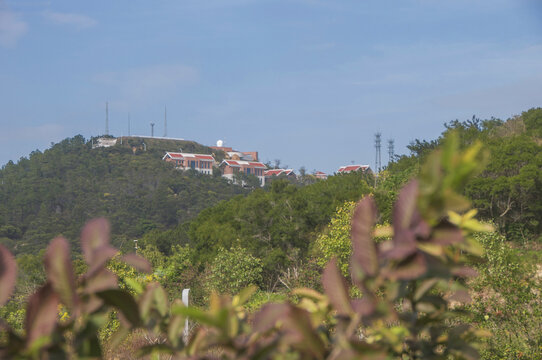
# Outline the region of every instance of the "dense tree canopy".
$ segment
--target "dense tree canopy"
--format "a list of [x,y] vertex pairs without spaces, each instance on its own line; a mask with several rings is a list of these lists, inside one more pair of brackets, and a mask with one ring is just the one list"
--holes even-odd
[[9,162],[0,171],[0,241],[16,252],[29,252],[43,247],[53,237],[61,233],[72,239],[77,237],[77,229],[88,219],[103,215],[112,221],[114,243],[127,246],[132,240],[155,228],[167,229],[193,218],[200,211],[222,200],[238,194],[247,193],[241,187],[232,185],[220,177],[204,176],[194,172],[181,172],[162,161],[163,147],[171,147],[177,151],[180,144],[188,151],[197,151],[210,153],[211,149],[191,142],[164,144],[154,139],[145,139],[145,147],[142,139],[133,138],[124,140],[123,144],[108,148],[91,148],[92,141],[86,141],[81,135],[64,140],[43,152],[35,151],[27,158],[21,158],[18,163]]

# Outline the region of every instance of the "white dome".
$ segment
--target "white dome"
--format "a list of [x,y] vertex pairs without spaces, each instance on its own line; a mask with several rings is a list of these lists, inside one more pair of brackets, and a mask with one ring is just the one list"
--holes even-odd
[[218,140],[216,143],[217,147],[223,147],[224,142],[222,141],[224,140]]

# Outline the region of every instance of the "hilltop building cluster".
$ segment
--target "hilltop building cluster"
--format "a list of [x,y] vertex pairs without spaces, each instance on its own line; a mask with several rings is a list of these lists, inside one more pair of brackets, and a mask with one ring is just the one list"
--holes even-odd
[[[164,155],[163,160],[174,164],[175,168],[182,170],[194,170],[210,176],[215,168],[221,172],[222,176],[232,181],[236,181],[236,174],[252,175],[257,177],[261,187],[275,178],[282,177],[294,180],[298,177],[293,169],[282,169],[268,168],[268,166],[258,160],[258,152],[254,151],[245,152],[234,150],[233,148],[224,146],[223,142],[219,140],[216,146],[211,146],[210,148],[224,152],[225,158],[219,163],[213,155],[205,154],[196,154],[176,152],[168,152]],[[340,167],[337,173],[348,173],[358,171],[366,172],[370,170],[369,165],[349,165]],[[312,175],[319,179],[327,179],[328,175],[322,171],[317,171]]]
[[[200,154],[180,152],[166,152],[162,159],[167,162],[173,164],[176,169],[183,170],[189,170],[191,169],[206,175],[212,175],[215,170],[220,172],[222,176],[233,182],[238,181],[239,175],[252,175],[258,178],[261,187],[278,177],[293,180],[297,179],[297,175],[293,169],[288,169],[272,168],[259,161],[258,151],[241,151],[235,150],[231,147],[224,146],[224,142],[220,139],[215,146],[210,146],[210,149],[224,152],[224,160],[218,161],[212,154]],[[109,147],[116,145],[118,142],[118,138],[108,136],[98,138],[93,141],[92,148]],[[369,165],[360,165],[348,165],[342,166],[337,170],[337,174],[341,174],[360,171],[365,172],[371,171]],[[315,171],[312,175],[317,179],[326,180],[329,175],[321,171]],[[133,136],[139,138],[151,138],[157,140],[183,140],[185,139],[164,138],[141,136]]]

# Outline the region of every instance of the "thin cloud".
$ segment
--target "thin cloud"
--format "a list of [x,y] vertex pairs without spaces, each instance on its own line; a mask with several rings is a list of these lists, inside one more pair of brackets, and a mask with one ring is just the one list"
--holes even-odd
[[0,46],[6,47],[10,47],[15,45],[20,38],[25,35],[28,30],[28,25],[16,14],[12,12],[6,8],[2,9],[0,7]]
[[92,27],[98,24],[96,20],[88,16],[80,14],[70,13],[64,13],[56,12],[46,11],[42,14],[47,20],[55,24],[62,25],[66,25],[73,26],[79,29],[84,29]]

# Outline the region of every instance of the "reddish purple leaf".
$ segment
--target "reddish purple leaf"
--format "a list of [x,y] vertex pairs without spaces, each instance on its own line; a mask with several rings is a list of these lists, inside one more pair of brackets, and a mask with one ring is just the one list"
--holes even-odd
[[368,294],[364,294],[364,297],[361,299],[356,299],[352,301],[352,306],[355,312],[362,315],[363,316],[369,316],[373,314],[376,309],[376,304],[375,300],[373,296]]
[[151,265],[148,260],[136,254],[127,254],[122,257],[123,261],[132,266],[137,270],[147,273],[151,273],[152,269]]
[[478,272],[474,269],[470,267],[464,266],[462,267],[460,267],[452,269],[452,271],[451,271],[453,275],[461,277],[474,277],[478,276]]
[[109,270],[102,268],[91,277],[87,278],[86,281],[85,292],[88,294],[92,294],[97,292],[106,290],[110,289],[114,289],[118,287],[117,276]]
[[289,304],[273,303],[269,303],[264,305],[260,311],[256,314],[254,318],[253,329],[258,332],[266,332],[274,327],[279,320],[284,318],[288,314],[290,306]]
[[427,222],[421,218],[421,216],[418,211],[416,209],[413,218],[413,224],[415,224],[414,228],[414,232],[418,238],[426,239],[430,237],[431,232],[431,228]]
[[26,314],[25,325],[28,346],[34,341],[40,337],[50,335],[57,323],[59,299],[57,294],[54,291],[50,283],[47,283],[30,297],[28,302]]
[[404,259],[410,256],[416,252],[417,248],[416,243],[415,236],[414,232],[408,229],[403,229],[398,233],[394,234],[393,247],[389,250],[383,253],[382,257],[386,259],[399,260]]
[[117,250],[110,246],[109,241],[110,226],[108,221],[104,218],[100,218],[89,221],[83,228],[81,236],[81,242],[84,258],[90,267],[89,272],[92,273],[102,266],[118,252]]
[[407,280],[414,279],[424,274],[427,270],[427,266],[425,258],[422,253],[418,252],[416,254],[403,261],[398,264],[396,268],[392,270],[389,274],[391,278]]
[[433,238],[432,242],[441,245],[449,245],[462,242],[464,239],[461,229],[447,221],[442,221],[436,228],[433,233],[432,239]]
[[393,225],[394,231],[393,244],[393,248],[381,255],[385,258],[396,260],[404,259],[415,253],[417,248],[416,243],[417,236],[429,236],[430,228],[424,223],[416,209],[417,205],[418,189],[418,181],[412,180],[402,189],[395,204],[393,214]]
[[418,180],[412,180],[406,185],[402,189],[399,194],[393,210],[393,219],[394,233],[397,234],[397,231],[400,230],[409,228],[413,218],[417,206],[418,188]]
[[69,245],[66,239],[62,237],[57,237],[52,241],[48,247],[45,255],[44,264],[48,279],[54,290],[59,296],[63,303],[71,309],[73,309],[77,302],[75,278],[70,257]]
[[297,307],[290,306],[287,316],[283,319],[284,323],[284,330],[288,332],[287,338],[291,338],[292,345],[301,350],[310,353],[312,359],[322,359],[325,352],[325,347],[320,337],[315,329],[313,328],[309,313],[307,311]]
[[8,300],[11,295],[15,285],[17,268],[15,260],[13,256],[9,251],[9,250],[2,245],[0,245],[0,307]]
[[378,262],[376,246],[371,236],[372,230],[376,217],[376,206],[372,197],[367,196],[360,201],[355,208],[352,220],[352,227],[351,234],[353,250],[352,260],[358,263],[363,271],[370,276],[374,276],[378,269]]
[[334,257],[326,266],[322,275],[322,282],[325,293],[338,314],[347,315],[352,313],[352,309],[348,292],[348,288],[344,278],[338,269],[336,260]]

